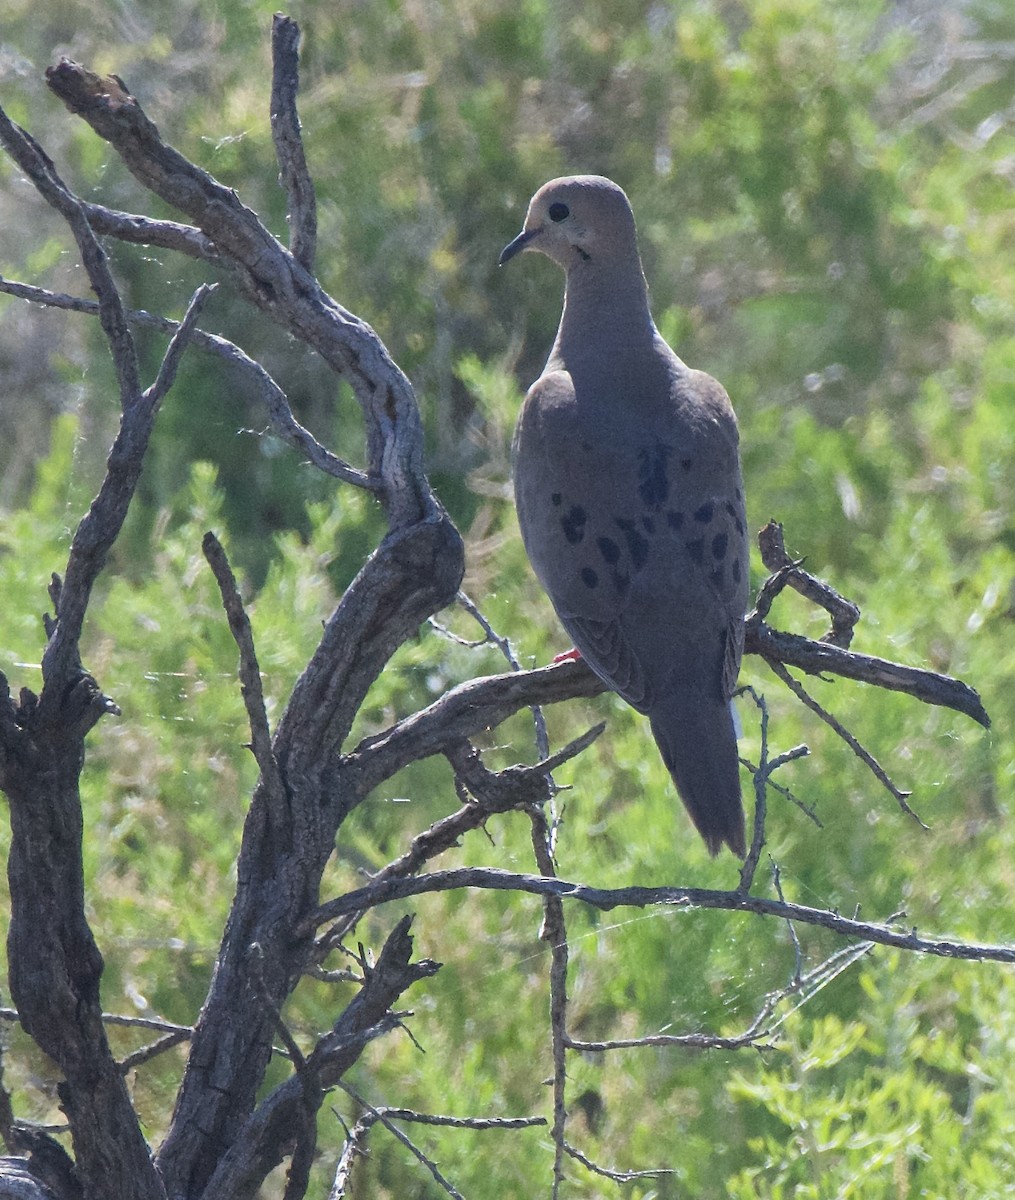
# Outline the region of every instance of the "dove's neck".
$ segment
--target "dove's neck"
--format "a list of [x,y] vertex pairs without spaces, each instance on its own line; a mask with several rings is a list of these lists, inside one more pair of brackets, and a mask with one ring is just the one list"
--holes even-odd
[[574,374],[583,367],[601,376],[627,370],[628,364],[641,358],[651,350],[656,333],[650,310],[646,283],[639,263],[636,257],[633,262],[606,266],[592,262],[579,265],[568,273],[562,316],[550,360]]

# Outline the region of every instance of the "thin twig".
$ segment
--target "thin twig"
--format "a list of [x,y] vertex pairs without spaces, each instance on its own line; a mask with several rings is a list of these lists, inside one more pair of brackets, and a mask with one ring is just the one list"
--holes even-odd
[[[568,945],[563,905],[555,894],[545,893],[543,908],[544,913],[540,937],[549,944],[551,953],[550,982],[550,1019],[551,1031],[553,1115],[551,1138],[554,1145],[554,1155],[551,1196],[557,1200],[564,1177],[567,1075],[566,1070]],[[534,806],[530,812],[531,838],[537,866],[543,878],[554,879],[557,875],[552,853],[550,828],[541,806]]]
[[769,713],[765,698],[754,688],[748,685],[740,690],[742,694],[750,695],[760,713],[760,756],[758,766],[752,769],[755,798],[755,815],[752,842],[746,859],[740,871],[740,890],[746,892],[750,890],[765,842],[765,827],[767,812],[767,788],[770,784],[772,774],[784,765],[808,754],[808,746],[802,745],[769,759],[768,738]]
[[328,1200],[344,1200],[351,1184],[352,1172],[356,1157],[366,1155],[365,1140],[376,1120],[371,1113],[365,1113],[350,1131],[337,1110],[333,1108],[334,1114],[346,1129],[346,1137],[336,1169]]
[[[382,1118],[411,1122],[431,1126],[481,1131],[515,1130],[547,1125],[543,1116],[512,1118],[466,1118],[424,1113],[404,1108],[382,1106],[368,1109],[350,1131],[346,1126],[346,1141],[336,1170],[334,1182],[328,1200],[342,1200],[350,1184],[352,1167],[355,1157],[366,1153],[363,1144],[370,1131]],[[335,1110],[336,1117],[342,1121],[341,1115]]]
[[859,942],[842,947],[830,955],[809,972],[800,975],[799,965],[795,963],[793,978],[785,988],[774,994],[776,1002],[772,1007],[772,1016],[782,1001],[796,996],[796,1002],[773,1020],[770,1030],[772,1034],[794,1013],[810,1001],[814,996],[855,963],[869,954],[873,948],[873,942]]
[[[238,346],[224,338],[195,329],[192,343],[195,348],[215,355],[239,369],[249,377],[264,403],[273,433],[303,455],[322,472],[366,490],[376,492],[380,486],[377,480],[332,453],[295,419],[285,393],[260,363],[246,355]],[[96,316],[100,311],[97,302],[0,277],[0,291],[42,306]],[[141,310],[126,310],[128,323],[172,334],[180,328],[180,322]]]
[[[355,1102],[368,1111],[412,1153],[421,1164],[425,1166],[437,1183],[455,1200],[464,1200],[461,1194],[440,1171],[435,1162],[414,1144],[403,1131],[398,1128],[382,1111],[376,1108],[363,1098],[350,1086],[341,1079],[336,1082]],[[336,1193],[333,1188],[332,1195]]]
[[496,647],[502,654],[514,671],[522,670],[521,664],[516,655],[510,640],[506,637],[497,633],[490,622],[475,603],[464,590],[460,590],[457,599],[458,605],[472,617],[480,627],[484,635],[482,640],[472,644],[477,645],[491,644]]
[[[188,1038],[193,1032],[193,1027],[174,1023],[157,1018],[124,1015],[104,1012],[101,1017],[104,1024],[123,1027],[138,1028],[161,1033],[181,1035]],[[16,1023],[20,1023],[21,1017],[16,1009],[9,1007],[0,1007],[0,1020]]]
[[192,1035],[192,1030],[188,1029],[168,1033],[155,1041],[132,1052],[119,1061],[118,1065],[121,1072],[125,1074],[131,1070],[149,1061],[182,1043],[189,1040]]
[[315,963],[309,966],[305,972],[307,976],[318,980],[322,982],[334,984],[341,983],[353,983],[361,986],[364,981],[363,976],[351,970],[343,969],[330,970],[321,967]]
[[399,1120],[431,1126],[484,1131],[514,1130],[547,1125],[545,1117],[540,1116],[518,1117],[458,1117],[449,1115],[425,1113],[402,1107],[381,1107],[373,1111],[394,1120]]
[[750,1025],[740,1034],[726,1036],[707,1033],[677,1034],[653,1034],[623,1039],[613,1039],[595,1042],[569,1038],[568,1043],[569,1048],[582,1053],[606,1052],[620,1049],[650,1047],[669,1047],[695,1049],[719,1049],[734,1050],[744,1048],[765,1049],[772,1048],[766,1040],[771,1037],[772,1031],[768,1026],[769,1021],[781,1002],[788,996],[799,990],[799,981],[793,981],[786,987],[766,996]]
[[770,1047],[760,1043],[769,1036],[767,1030],[756,1030],[752,1027],[740,1034],[730,1036],[707,1033],[670,1034],[651,1034],[626,1038],[589,1041],[567,1037],[567,1048],[582,1053],[595,1053],[636,1048],[677,1048],[703,1050],[719,1049],[724,1050],[734,1050],[748,1047],[756,1049]]
[[843,649],[848,649],[861,614],[859,606],[842,596],[828,584],[802,569],[802,560],[791,559],[785,547],[783,526],[779,522],[771,521],[757,534],[763,565],[773,573],[764,583],[757,598],[756,610],[762,618],[766,617],[775,598],[785,586],[789,586],[816,605],[825,609],[831,619],[831,629],[820,640]]
[[217,286],[204,284],[197,288],[189,303],[182,322],[173,334],[154,381],[145,391],[143,398],[148,405],[158,406],[173,385],[184,352],[193,340],[197,323],[205,304]]
[[850,748],[853,752],[870,770],[896,801],[902,810],[911,817],[925,830],[930,829],[906,801],[912,792],[899,789],[874,757],[849,730],[811,696],[781,663],[769,661],[768,665],[773,672],[809,709],[817,714]]
[[752,697],[760,713],[760,755],[758,768],[753,772],[753,786],[755,798],[753,833],[747,857],[740,871],[740,889],[746,891],[750,890],[765,840],[765,827],[767,808],[766,786],[769,773],[768,762],[768,709],[764,698],[753,687],[747,687],[743,691]]
[[250,746],[265,786],[271,820],[277,833],[286,829],[290,816],[287,791],[280,767],[275,757],[265,705],[261,677],[250,623],[233,573],[223,547],[211,531],[204,535],[201,547],[218,584],[229,627],[239,652],[239,677],[251,735]]
[[[794,970],[793,981],[795,985],[800,982],[803,960],[803,953],[798,934],[792,920],[787,920],[786,925],[794,950]],[[781,872],[778,864],[772,861],[772,878],[773,886],[780,901],[784,901],[785,899],[781,884]]]
[[606,1178],[614,1182],[625,1183],[644,1178],[658,1178],[677,1174],[677,1170],[670,1168],[657,1168],[633,1171],[620,1171],[604,1167],[594,1162],[575,1147],[565,1141],[563,1145],[563,1152],[569,1157],[578,1162],[593,1174]]
[[[776,792],[786,800],[793,805],[819,829],[824,827],[813,806],[805,802],[795,795],[790,788],[769,777],[768,787]],[[753,776],[758,769],[757,765],[745,756],[740,756],[740,761],[749,771]]]
[[774,1019],[777,1010],[788,999],[798,996],[798,1001],[790,1011],[795,1011],[841,973],[870,952],[873,943],[863,942],[840,948],[805,975],[801,974],[796,956],[791,980],[787,985],[767,995],[748,1027],[739,1034],[725,1036],[711,1033],[667,1034],[651,1034],[638,1037],[592,1041],[568,1038],[568,1048],[581,1053],[602,1053],[625,1049],[636,1049],[649,1047],[706,1050],[712,1049],[733,1050],[748,1048],[763,1050],[774,1048],[773,1035],[789,1014]]
[[[513,670],[517,672],[523,670],[508,637],[498,634],[476,603],[461,589],[458,595],[458,603],[479,625],[484,634],[484,644],[492,644],[499,649]],[[534,726],[537,754],[542,760],[549,757],[549,737],[544,712],[539,704],[530,705]],[[555,811],[551,812],[551,841],[555,842],[559,818]],[[551,810],[558,790],[555,781],[549,775]]]

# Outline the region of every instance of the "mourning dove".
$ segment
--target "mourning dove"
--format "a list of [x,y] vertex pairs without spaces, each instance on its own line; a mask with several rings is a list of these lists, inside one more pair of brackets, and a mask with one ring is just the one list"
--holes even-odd
[[652,732],[682,800],[713,856],[725,843],[741,858],[746,850],[735,726],[731,703],[742,655],[748,591],[748,545],[736,419],[727,394],[715,379],[685,365],[660,336],[651,317],[631,206],[622,188],[602,176],[578,176],[551,180],[532,197],[522,232],[502,251],[500,265],[524,250],[541,251],[565,270],[566,286],[560,326],[546,366],[525,397],[514,438],[514,487],[520,527],[531,564],[577,649],[597,675],[650,721]]

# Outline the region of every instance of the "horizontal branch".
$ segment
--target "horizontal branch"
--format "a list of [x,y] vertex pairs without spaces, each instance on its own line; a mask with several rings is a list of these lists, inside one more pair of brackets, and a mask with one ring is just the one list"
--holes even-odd
[[774,629],[760,621],[748,618],[745,652],[757,654],[769,661],[799,668],[810,674],[830,674],[894,691],[905,693],[925,703],[948,708],[967,716],[986,728],[990,727],[990,719],[977,692],[962,681],[945,675],[842,649],[833,645]]
[[119,211],[93,202],[81,201],[81,206],[89,225],[95,233],[113,237],[120,241],[149,247],[154,246],[175,251],[197,260],[227,269],[230,264],[220,256],[213,242],[194,226],[172,221]]
[[453,744],[496,726],[524,707],[547,704],[597,695],[608,689],[583,661],[570,661],[533,670],[512,672],[474,679],[453,688],[432,704],[403,719],[383,733],[366,738],[343,760],[342,774],[350,776],[357,795],[364,796],[403,766],[434,754],[443,753]]
[[[329,1200],[339,1200],[347,1194],[354,1160],[366,1153],[364,1146],[367,1135],[375,1124],[380,1123],[397,1135],[390,1122],[401,1121],[432,1126],[477,1131],[510,1131],[546,1125],[546,1119],[542,1116],[489,1118],[475,1117],[458,1117],[420,1112],[404,1108],[372,1106],[344,1081],[339,1085],[365,1110],[353,1129],[348,1132],[345,1148],[339,1162]],[[430,1160],[423,1155],[420,1160],[431,1166]]]
[[563,1149],[566,1155],[578,1162],[592,1173],[618,1183],[625,1183],[648,1178],[657,1178],[677,1174],[677,1170],[670,1168],[655,1168],[631,1171],[610,1169],[596,1163],[570,1143],[564,1142]]
[[384,1107],[370,1110],[370,1114],[375,1120],[381,1117],[432,1126],[482,1131],[515,1130],[537,1126],[545,1126],[547,1122],[544,1116],[510,1117],[459,1117],[448,1115],[426,1113],[411,1109],[394,1107]]
[[644,907],[659,906],[739,911],[826,928],[838,934],[898,949],[949,958],[976,961],[992,961],[1015,964],[1015,947],[923,938],[913,929],[906,931],[844,917],[835,912],[757,896],[737,890],[730,891],[682,887],[631,887],[605,889],[557,878],[509,872],[492,868],[466,867],[370,884],[323,904],[307,919],[307,926],[319,925],[349,912],[369,909],[381,904],[418,895],[469,888],[523,892],[539,896],[575,900],[605,912],[620,907]]
[[[345,759],[343,770],[352,774],[357,794],[364,795],[408,763],[442,752],[457,739],[468,738],[499,724],[524,707],[539,706],[602,693],[607,687],[584,662],[571,660],[528,671],[516,671],[474,679],[453,688],[429,706],[401,720],[386,731],[363,740]],[[905,693],[924,702],[954,709],[988,728],[991,722],[975,690],[957,679],[867,655],[858,654],[797,635],[777,631],[759,620],[747,619],[745,650],[773,663],[794,666],[812,674],[830,674]]]
[[[193,1030],[191,1026],[176,1023],[157,1018],[102,1012],[101,1017],[103,1024],[113,1026],[142,1029],[170,1035],[191,1036]],[[0,1020],[20,1024],[21,1018],[17,1009],[9,1007],[0,1007]]]

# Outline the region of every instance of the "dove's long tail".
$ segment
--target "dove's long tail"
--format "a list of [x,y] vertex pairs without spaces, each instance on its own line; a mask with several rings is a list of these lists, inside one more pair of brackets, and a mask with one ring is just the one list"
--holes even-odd
[[683,802],[712,855],[717,854],[724,843],[742,859],[745,855],[745,821],[741,795],[737,743],[731,706],[728,701],[703,697],[701,693],[675,691],[655,705],[649,713],[653,734]]

